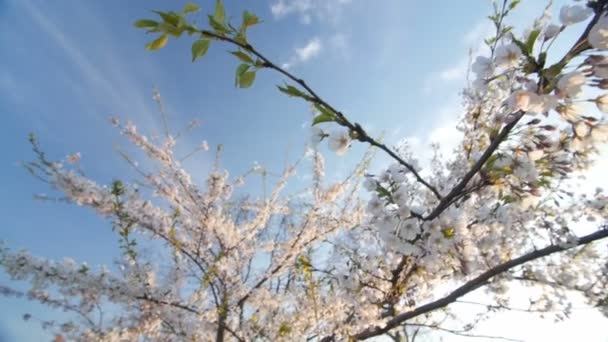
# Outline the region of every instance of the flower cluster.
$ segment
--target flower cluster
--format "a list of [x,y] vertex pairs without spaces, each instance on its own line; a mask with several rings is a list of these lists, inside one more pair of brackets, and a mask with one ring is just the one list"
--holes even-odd
[[[143,179],[129,185],[117,180],[105,187],[90,179],[79,169],[80,153],[66,157],[67,164],[47,160],[34,138],[30,139],[39,160],[26,165],[29,171],[44,179],[74,203],[91,209],[111,222],[123,253],[115,268],[94,270],[70,260],[54,262],[0,246],[0,264],[11,278],[31,283],[27,298],[74,313],[85,323],[44,321],[43,325],[72,340],[191,340],[286,341],[303,339],[328,341],[363,339],[384,333],[406,322],[436,328],[451,314],[448,303],[483,286],[499,308],[509,308],[509,288],[512,281],[542,289],[528,309],[543,312],[558,310],[560,318],[570,313],[569,291],[578,291],[593,305],[608,313],[608,260],[593,242],[607,236],[608,196],[601,188],[587,194],[578,184],[608,140],[608,95],[602,92],[608,88],[608,1],[568,5],[559,10],[559,21],[552,22],[551,6],[521,36],[506,24],[506,17],[519,1],[507,1],[490,16],[497,34],[486,40],[488,51],[471,62],[471,82],[463,93],[464,113],[458,126],[463,136],[450,159],[442,158],[436,148],[430,164],[416,158],[405,142],[394,150],[372,139],[363,128],[324,102],[302,82],[243,43],[244,37],[225,35],[234,29],[224,25],[225,13],[218,0],[219,10],[211,18],[215,31],[202,35],[237,44],[241,50],[232,53],[243,61],[251,54],[261,58],[254,66],[278,70],[303,87],[307,92],[292,86],[278,87],[282,92],[310,101],[318,111],[313,122],[342,126],[330,133],[315,127],[303,159],[312,162],[312,185],[296,195],[284,195],[286,184],[300,166],[299,161],[279,172],[276,184],[261,196],[239,196],[238,188],[250,177],[275,175],[257,162],[244,176],[234,177],[216,164],[202,184],[196,183],[175,155],[176,138],[167,133],[163,140],[146,138],[131,122],[123,126],[117,118],[111,123],[152,161],[148,171],[126,156]],[[367,170],[372,154],[367,154],[346,180],[328,185],[325,180],[325,161],[317,146],[324,138],[333,152],[343,156],[354,141],[366,142],[391,155],[393,162],[378,173]],[[551,48],[562,32],[579,26],[583,33],[567,52],[556,52]],[[197,32],[195,27],[181,26],[180,14],[199,10],[190,3],[182,13],[162,12],[166,27]],[[163,245],[161,260],[142,254],[139,245]],[[238,85],[248,87],[255,72],[246,64]],[[245,11],[243,28],[256,24],[258,18]],[[25,295],[16,290],[0,286],[0,294],[7,296]],[[593,224],[596,233],[580,238],[580,231]],[[112,306],[112,315],[100,316],[96,310]],[[205,140],[195,151],[209,151],[209,145]],[[167,33],[151,47],[166,43]],[[137,24],[156,26],[157,22],[141,21]],[[198,40],[198,55],[206,41]],[[154,99],[160,104],[160,93],[154,92]]]

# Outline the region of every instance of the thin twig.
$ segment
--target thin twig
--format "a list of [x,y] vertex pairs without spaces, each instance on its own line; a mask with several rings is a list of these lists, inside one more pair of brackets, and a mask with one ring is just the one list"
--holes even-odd
[[263,66],[267,68],[272,69],[278,72],[299,85],[309,93],[309,100],[325,107],[335,113],[338,119],[337,123],[347,128],[354,133],[359,141],[368,143],[382,150],[388,154],[411,172],[419,183],[423,184],[427,188],[439,199],[442,197],[438,190],[433,186],[422,178],[412,165],[408,163],[401,158],[392,150],[383,144],[370,137],[367,133],[358,123],[354,123],[347,119],[345,115],[324,100],[302,79],[295,76],[283,68],[275,64],[248,43],[243,43],[229,37],[206,30],[202,30],[201,33],[206,36],[235,45],[251,53],[263,61]]

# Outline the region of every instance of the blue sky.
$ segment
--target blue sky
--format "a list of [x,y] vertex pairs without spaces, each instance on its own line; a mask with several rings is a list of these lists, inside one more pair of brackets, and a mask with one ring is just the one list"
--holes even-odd
[[[162,132],[160,117],[152,96],[153,87],[159,88],[167,108],[170,129],[177,131],[193,119],[200,119],[202,126],[180,142],[180,150],[185,153],[205,139],[212,145],[224,144],[223,165],[236,175],[245,171],[256,161],[275,171],[301,154],[308,139],[309,108],[304,104],[277,93],[275,86],[284,80],[271,72],[260,72],[251,90],[235,89],[233,75],[238,62],[225,53],[231,47],[215,43],[204,59],[190,63],[190,39],[171,40],[165,49],[151,53],[142,47],[153,38],[132,27],[134,20],[152,15],[150,9],[180,9],[187,1],[54,1],[0,0],[0,110],[3,119],[0,137],[0,209],[3,219],[0,236],[9,247],[30,249],[32,253],[58,259],[69,256],[92,265],[111,262],[117,256],[116,239],[108,224],[87,210],[68,205],[33,200],[33,194],[51,191],[25,171],[18,162],[32,158],[26,135],[34,131],[45,149],[56,159],[80,151],[84,170],[94,179],[105,183],[116,177],[134,177],[113,146],[128,146],[106,119],[111,116],[134,121],[141,129],[152,134]],[[244,8],[254,12],[266,22],[250,30],[249,40],[275,62],[290,64],[290,69],[314,87],[324,98],[379,137],[383,133],[388,144],[410,136],[422,153],[426,142],[438,138],[449,141],[455,136],[450,128],[459,115],[459,91],[464,85],[469,49],[478,50],[480,40],[490,32],[485,17],[490,11],[489,1],[302,0],[226,1],[227,12],[237,19]],[[35,324],[22,324],[20,317],[25,312],[49,313],[25,302],[0,298],[0,340],[37,340],[41,336]],[[356,145],[346,157],[328,156],[328,171],[334,178],[344,174],[365,150]],[[525,1],[512,20],[530,22],[544,7],[543,1]],[[186,163],[196,179],[202,179],[213,157],[202,154]],[[205,12],[213,8],[213,0],[197,1]],[[5,275],[0,275],[0,283],[7,283]]]

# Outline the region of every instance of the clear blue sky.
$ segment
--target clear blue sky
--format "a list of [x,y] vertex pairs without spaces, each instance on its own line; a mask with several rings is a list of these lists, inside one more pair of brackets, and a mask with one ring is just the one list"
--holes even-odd
[[[28,248],[35,254],[58,259],[69,256],[92,265],[111,262],[117,256],[116,239],[108,224],[85,209],[63,204],[35,201],[32,195],[51,191],[44,184],[27,174],[18,162],[32,158],[26,135],[34,131],[47,152],[56,159],[80,151],[84,170],[94,179],[107,182],[116,177],[130,177],[129,168],[115,152],[114,145],[128,145],[106,121],[110,115],[133,121],[144,131],[160,133],[161,121],[152,98],[152,87],[159,87],[166,104],[171,128],[176,131],[193,119],[200,119],[204,124],[183,142],[181,150],[186,151],[204,139],[212,145],[224,143],[223,165],[236,174],[246,171],[255,160],[275,171],[284,165],[286,152],[291,160],[301,153],[308,138],[309,108],[304,104],[279,94],[274,86],[283,80],[271,72],[260,72],[254,86],[247,90],[235,89],[233,77],[237,61],[226,54],[228,45],[214,44],[203,59],[194,64],[190,62],[190,39],[171,40],[165,49],[151,54],[142,48],[152,37],[132,27],[135,19],[152,16],[151,9],[180,9],[187,1],[54,1],[0,0],[0,112],[2,116],[0,143],[0,212],[3,219],[0,236],[8,246]],[[227,1],[226,6],[229,14],[238,19],[243,9],[249,9],[266,21],[251,30],[250,41],[277,63],[290,63],[291,70],[305,79],[327,100],[378,135],[384,133],[387,142],[392,143],[403,137],[414,137],[423,144],[433,137],[451,135],[446,129],[459,115],[458,91],[463,87],[469,48],[477,49],[480,39],[489,32],[485,17],[490,11],[489,1],[480,0],[458,1],[343,0],[283,1],[284,7],[277,7],[278,0],[248,1]],[[21,315],[28,311],[48,318],[49,313],[32,304],[0,298],[0,341],[36,340],[40,337],[36,324],[21,323]],[[361,155],[364,149],[356,147],[345,157],[328,156],[328,171],[333,176],[341,176]],[[540,14],[544,1],[525,1],[514,20],[518,21]],[[203,155],[187,164],[196,178],[203,179],[211,158]],[[215,1],[206,0],[196,2],[206,11],[210,11]],[[293,7],[298,3],[310,3],[312,8]],[[0,275],[0,283],[8,284],[5,275]]]

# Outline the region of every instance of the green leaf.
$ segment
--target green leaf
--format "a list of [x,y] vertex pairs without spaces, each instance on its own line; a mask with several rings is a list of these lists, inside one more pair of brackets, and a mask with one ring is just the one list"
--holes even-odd
[[527,40],[525,44],[526,51],[527,55],[530,55],[532,53],[534,45],[540,33],[540,30],[533,30],[529,35]]
[[444,228],[442,231],[443,236],[447,239],[450,239],[454,237],[455,235],[455,231],[453,227],[446,227],[448,228]]
[[245,63],[242,63],[237,67],[236,72],[235,82],[235,86],[238,86],[242,74],[244,74],[250,67],[250,65]]
[[146,49],[152,51],[157,50],[163,48],[166,44],[168,40],[168,34],[165,33],[155,40],[151,42],[145,46]]
[[119,180],[113,180],[111,184],[112,188],[111,189],[111,193],[115,196],[119,196],[123,194],[125,192],[123,183]]
[[278,334],[280,337],[284,337],[290,334],[292,329],[291,330],[291,326],[287,323],[282,323],[279,328],[278,330]]
[[222,23],[217,21],[213,16],[210,15],[208,16],[209,20],[209,24],[216,32],[221,33],[226,33],[230,32],[229,28],[228,28]]
[[496,42],[496,38],[494,37],[490,38],[488,38],[483,41],[486,43],[486,45],[491,46]]
[[241,51],[231,51],[230,53],[235,56],[241,61],[246,63],[253,64],[254,62],[252,58],[248,55],[245,53]]
[[134,23],[134,26],[138,28],[153,28],[158,26],[160,24],[156,21],[147,19],[141,19],[143,20],[138,20],[138,21]]
[[525,54],[527,57],[528,55],[526,45],[522,42],[514,37],[512,37],[512,41],[519,47],[523,54]]
[[512,1],[509,5],[509,11],[514,9],[515,7],[519,5],[520,1],[521,0],[516,0]]
[[245,10],[243,13],[242,29],[246,29],[245,30],[249,27],[253,26],[262,22],[256,15]]
[[164,22],[158,25],[153,31],[156,32],[162,32],[167,33],[175,37],[179,37],[183,33],[184,29],[183,27],[179,28],[168,23]]
[[330,110],[323,106],[319,104],[314,104],[315,109],[320,113],[313,119],[312,126],[324,122],[328,122],[335,121],[335,114]]
[[219,23],[223,25],[226,23],[226,19],[225,10],[223,5],[222,0],[218,0],[216,1],[216,5],[215,12],[213,18]]
[[321,114],[332,115],[330,116],[335,116],[335,114],[334,112],[323,105],[316,103],[315,102],[314,106]]
[[383,187],[379,185],[378,185],[376,189],[377,192],[379,197],[390,197],[390,192]]
[[546,52],[542,52],[539,54],[538,63],[541,68],[544,67],[544,66],[546,62],[547,54]]
[[511,203],[516,201],[516,200],[513,196],[507,195],[506,195],[502,197],[502,200],[506,203]]
[[255,79],[256,73],[256,71],[248,71],[241,74],[241,75],[239,79],[239,87],[242,88],[246,88],[250,87],[253,83]]
[[321,113],[313,118],[312,126],[316,125],[320,123],[327,122],[333,122],[334,120],[334,116]]
[[187,3],[184,8],[183,11],[183,13],[189,13],[196,12],[200,11],[200,7],[193,3]]
[[248,43],[245,34],[241,31],[239,31],[237,35],[234,38],[234,40],[243,45],[247,45]]
[[179,26],[180,22],[180,16],[173,12],[169,12],[153,11],[155,13],[159,15],[164,21],[165,22],[172,25],[176,27]]
[[192,61],[193,63],[196,59],[205,55],[210,45],[210,40],[202,39],[195,41],[192,45]]
[[300,97],[305,99],[309,99],[309,96],[304,93],[297,88],[291,85],[286,85],[285,87],[279,86],[277,86],[280,91],[290,96],[296,97]]

